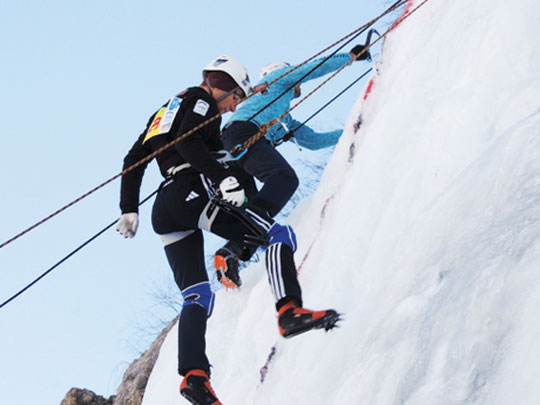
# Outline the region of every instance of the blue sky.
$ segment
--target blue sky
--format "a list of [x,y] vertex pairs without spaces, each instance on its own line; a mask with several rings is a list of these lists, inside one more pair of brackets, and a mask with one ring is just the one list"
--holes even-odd
[[[3,54],[0,69],[0,105],[3,151],[0,167],[0,242],[4,241],[120,171],[124,155],[144,127],[149,115],[175,92],[200,83],[202,67],[218,54],[229,54],[243,62],[255,82],[261,65],[277,60],[300,63],[378,14],[389,2],[318,1],[304,2],[277,1],[260,3],[233,1],[223,3],[164,1],[159,3],[136,1],[24,1],[0,3],[0,46]],[[141,209],[141,224],[135,240],[124,240],[112,229],[15,301],[0,310],[0,346],[2,353],[0,388],[0,403],[58,403],[72,386],[85,387],[107,396],[114,393],[125,368],[148,343],[137,331],[140,326],[167,315],[153,295],[170,284],[172,278],[159,240],[150,227],[150,203]],[[118,216],[119,185],[118,180],[37,229],[0,250],[0,302],[11,295]],[[293,113],[297,119],[305,118],[369,67],[363,62],[354,64]],[[316,128],[329,130],[342,125],[363,86],[349,92],[310,123]],[[158,186],[160,178],[154,162],[148,167],[141,195],[146,195]]]

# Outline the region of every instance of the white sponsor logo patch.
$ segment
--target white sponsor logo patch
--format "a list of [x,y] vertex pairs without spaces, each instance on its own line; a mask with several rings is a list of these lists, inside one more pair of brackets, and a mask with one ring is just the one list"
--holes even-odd
[[169,102],[161,123],[161,127],[159,133],[161,134],[165,133],[169,131],[171,127],[175,117],[180,107],[181,102],[180,98],[174,97]]
[[202,116],[205,116],[209,109],[210,105],[205,101],[201,99],[199,99],[196,103],[194,107],[193,112],[194,112]]

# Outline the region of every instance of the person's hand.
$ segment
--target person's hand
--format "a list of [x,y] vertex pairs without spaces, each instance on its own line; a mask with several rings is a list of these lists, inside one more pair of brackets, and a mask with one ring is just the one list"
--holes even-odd
[[245,193],[243,189],[235,177],[230,176],[222,180],[219,186],[219,188],[222,194],[222,198],[226,201],[237,207],[241,206],[244,203]]
[[138,213],[124,213],[120,218],[117,223],[117,227],[116,228],[119,233],[126,238],[132,238],[134,237],[138,227]]
[[366,46],[360,44],[353,47],[350,52],[351,56],[357,60],[366,60],[371,61],[371,55],[368,48],[366,51]]

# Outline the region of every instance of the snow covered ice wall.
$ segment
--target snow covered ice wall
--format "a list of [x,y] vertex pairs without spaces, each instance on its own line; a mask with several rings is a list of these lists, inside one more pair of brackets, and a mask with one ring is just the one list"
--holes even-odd
[[[540,404],[540,314],[540,152],[540,53],[537,42],[540,23],[540,3],[536,0],[451,0],[431,0],[388,37],[373,91],[365,103],[360,97],[315,195],[299,207],[291,219],[301,243],[295,257],[299,265],[309,251],[300,273],[306,308],[333,307],[347,314],[341,328],[328,334],[317,330],[289,340],[279,339],[273,305],[262,263],[243,271],[244,285],[239,293],[219,291],[213,317],[209,320],[208,353],[213,364],[212,381],[217,394],[225,404],[527,404]],[[172,330],[163,347],[145,395],[144,405],[187,404],[178,394],[179,379],[176,373],[176,330]],[[278,349],[264,384],[259,384],[259,370],[276,340]],[[361,111],[364,122],[356,135],[352,127]],[[352,143],[355,153],[349,162]]]

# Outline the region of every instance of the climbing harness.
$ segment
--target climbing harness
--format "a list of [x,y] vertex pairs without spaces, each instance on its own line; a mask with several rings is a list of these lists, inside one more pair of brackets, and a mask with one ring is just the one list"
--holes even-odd
[[249,229],[251,233],[244,235],[244,242],[248,245],[256,247],[269,245],[269,238],[267,232],[248,214],[247,214],[243,208],[237,207],[222,199],[220,193],[211,198],[211,204],[215,205],[231,216],[237,219]]

